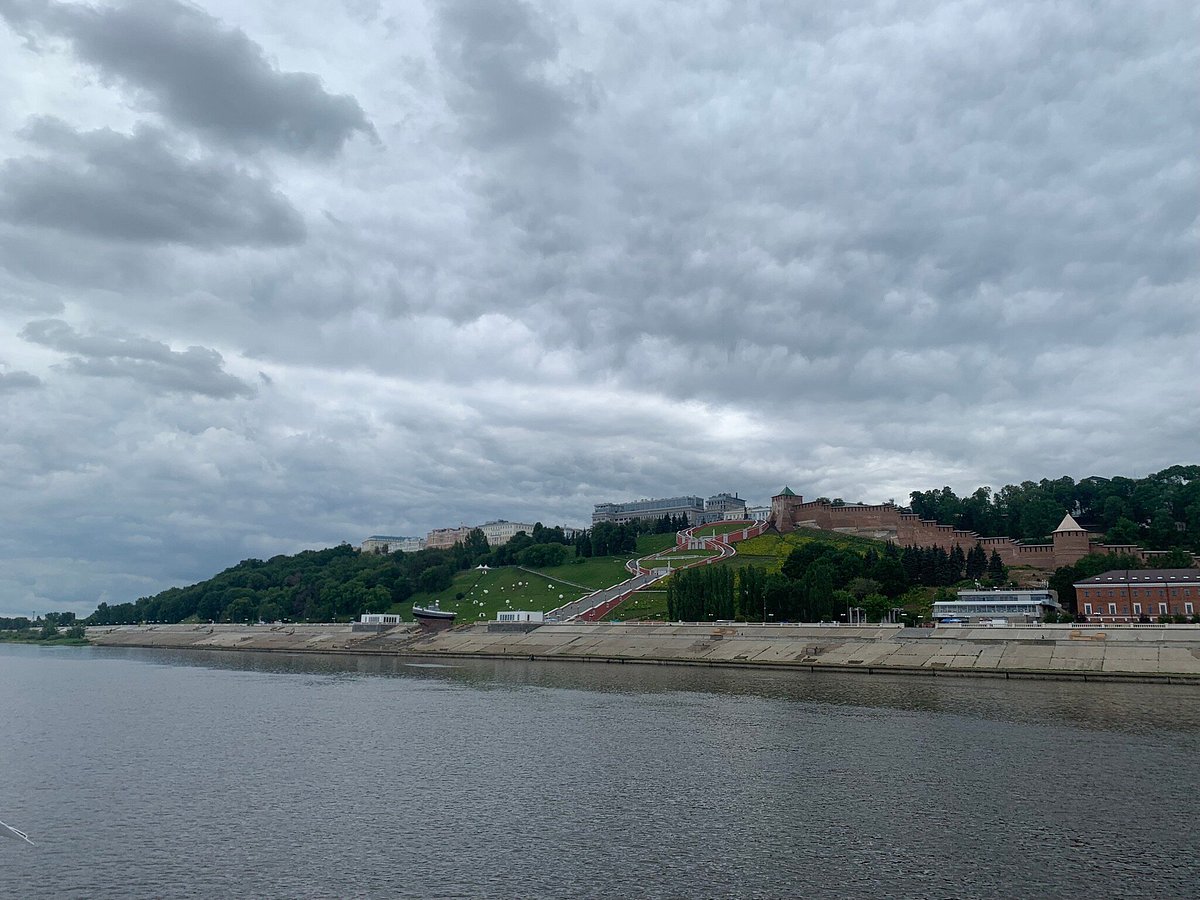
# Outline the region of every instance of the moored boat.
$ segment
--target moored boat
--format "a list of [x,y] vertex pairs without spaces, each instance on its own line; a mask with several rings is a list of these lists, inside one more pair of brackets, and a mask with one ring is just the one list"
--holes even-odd
[[455,611],[443,610],[435,606],[426,608],[414,606],[412,610],[414,618],[418,623],[429,625],[439,625],[444,626],[453,622],[457,615]]

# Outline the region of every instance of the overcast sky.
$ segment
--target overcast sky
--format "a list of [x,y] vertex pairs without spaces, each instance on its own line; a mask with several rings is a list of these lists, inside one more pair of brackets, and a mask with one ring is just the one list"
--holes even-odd
[[495,518],[586,525],[595,502],[731,490],[758,504],[780,489],[876,502],[947,483],[958,490],[1061,475],[1139,475],[1200,459],[1196,3],[1188,2],[698,2],[551,0],[201,0],[117,4],[0,0],[0,615],[93,608],[203,579],[239,560]]

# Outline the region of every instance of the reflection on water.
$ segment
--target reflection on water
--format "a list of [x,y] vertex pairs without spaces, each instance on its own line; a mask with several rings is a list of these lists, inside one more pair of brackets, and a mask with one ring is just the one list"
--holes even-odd
[[481,690],[545,689],[645,695],[678,692],[761,698],[767,700],[944,713],[1012,722],[1070,723],[1079,727],[1140,733],[1148,731],[1200,731],[1200,688],[1182,685],[913,676],[848,673],[816,673],[673,666],[633,663],[599,663],[456,659],[454,663],[414,661],[410,658],[210,651],[162,651],[113,648],[97,652],[168,666],[188,666],[281,674],[317,674],[330,677],[351,675],[418,678],[468,686]]
[[0,896],[781,896],[969,896],[1190,895],[1196,891],[1191,780],[1200,743],[1200,689],[1184,686],[875,676],[600,664],[457,660],[450,666],[390,658],[78,648],[0,647],[0,818],[30,832],[39,847],[0,844]]

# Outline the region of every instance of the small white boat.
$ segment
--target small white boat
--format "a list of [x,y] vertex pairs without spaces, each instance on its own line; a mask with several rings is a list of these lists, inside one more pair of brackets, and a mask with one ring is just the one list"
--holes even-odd
[[0,821],[0,835],[22,840],[32,845],[34,844],[25,833]]

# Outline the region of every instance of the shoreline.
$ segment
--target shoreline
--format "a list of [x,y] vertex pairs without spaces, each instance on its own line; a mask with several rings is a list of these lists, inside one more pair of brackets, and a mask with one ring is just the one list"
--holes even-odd
[[491,630],[485,625],[470,625],[430,634],[408,624],[378,634],[353,632],[349,625],[248,626],[244,625],[92,626],[87,637],[93,645],[151,649],[208,650],[425,659],[473,659],[679,666],[797,672],[1025,680],[1045,680],[1200,685],[1200,626],[1175,626],[1159,629],[1105,629],[1056,626],[995,628],[905,629],[885,626],[725,625],[706,624],[553,624],[521,630]]

